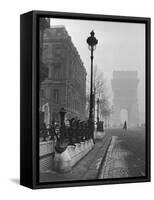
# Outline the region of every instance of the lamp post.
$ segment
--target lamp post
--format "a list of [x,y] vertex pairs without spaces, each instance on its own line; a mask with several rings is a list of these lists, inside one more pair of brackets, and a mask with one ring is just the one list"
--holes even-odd
[[97,129],[99,132],[99,105],[100,101],[99,103],[99,97],[97,100]]
[[61,141],[63,144],[64,140],[64,136],[65,126],[64,127],[65,123],[64,122],[66,111],[63,107],[60,109],[60,113],[59,111],[60,115],[61,125],[60,131],[61,129]]
[[90,91],[90,106],[89,115],[89,119],[92,123],[94,119],[93,118],[93,107],[94,109],[93,100],[93,61],[94,55],[93,57],[93,52],[96,48],[96,44],[97,46],[98,41],[95,37],[95,34],[93,30],[92,30],[90,34],[90,37],[87,38],[88,47],[91,52],[91,57],[90,55],[91,61],[91,76]]
[[64,120],[66,112],[66,110],[62,107],[59,112],[60,114],[60,116],[61,126],[65,125],[64,124]]

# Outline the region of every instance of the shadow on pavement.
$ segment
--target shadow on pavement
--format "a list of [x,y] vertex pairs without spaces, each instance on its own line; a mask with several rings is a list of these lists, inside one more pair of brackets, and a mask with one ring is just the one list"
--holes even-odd
[[14,183],[18,185],[20,185],[20,179],[16,178],[10,178],[9,180]]

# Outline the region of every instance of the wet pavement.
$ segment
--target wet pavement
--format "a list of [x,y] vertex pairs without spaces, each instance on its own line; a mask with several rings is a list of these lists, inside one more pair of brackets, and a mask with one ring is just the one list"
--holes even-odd
[[100,179],[115,178],[136,177],[145,176],[145,133],[144,128],[135,128],[133,129],[128,129],[127,131],[120,129],[111,129],[106,131],[107,134],[112,136],[112,140],[110,145],[104,162],[100,171],[99,177]]

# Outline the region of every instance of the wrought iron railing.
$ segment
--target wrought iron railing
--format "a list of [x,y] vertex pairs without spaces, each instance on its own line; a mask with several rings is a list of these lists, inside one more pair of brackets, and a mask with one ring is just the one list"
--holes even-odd
[[56,140],[58,146],[59,145],[64,144],[69,145],[67,144],[73,145],[76,143],[84,142],[86,140],[93,139],[94,125],[92,122],[87,121],[83,121],[71,119],[70,121],[69,119],[69,125],[67,126],[64,124],[60,126],[59,126],[54,123],[48,125],[48,127],[47,128],[44,124],[40,129],[40,137],[42,141],[52,140]]

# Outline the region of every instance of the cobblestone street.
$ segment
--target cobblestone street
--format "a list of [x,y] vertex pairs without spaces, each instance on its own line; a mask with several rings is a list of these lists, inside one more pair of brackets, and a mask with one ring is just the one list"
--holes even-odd
[[112,140],[107,153],[106,158],[102,167],[99,177],[100,179],[113,178],[118,178],[133,177],[144,176],[145,174],[145,152],[144,146],[145,148],[143,137],[144,139],[144,130],[138,129],[131,129],[127,131],[125,131],[118,129],[120,130],[108,130],[108,134],[112,134]]
[[107,154],[103,168],[102,167],[100,178],[104,179],[105,178],[115,178],[124,177],[128,177],[128,168],[125,161],[125,157],[127,156],[128,152],[122,150],[119,145],[119,141],[117,136],[112,136],[112,141]]

